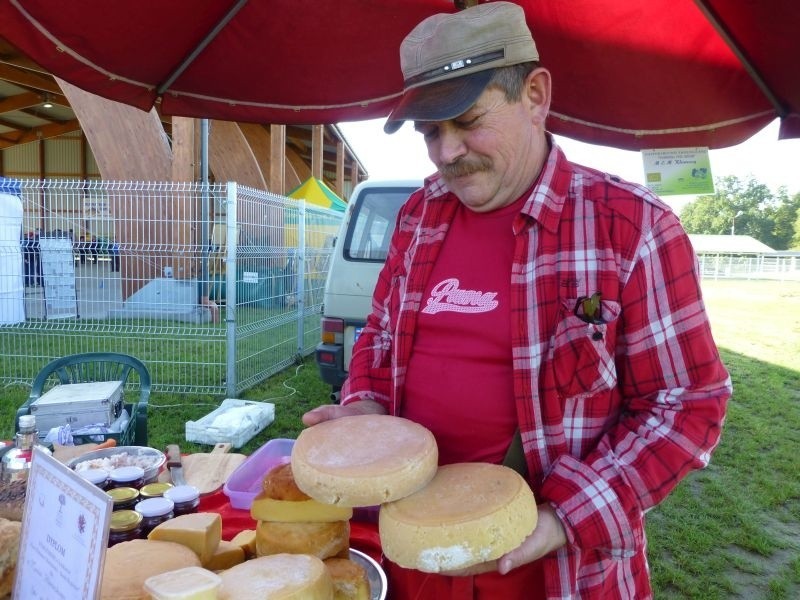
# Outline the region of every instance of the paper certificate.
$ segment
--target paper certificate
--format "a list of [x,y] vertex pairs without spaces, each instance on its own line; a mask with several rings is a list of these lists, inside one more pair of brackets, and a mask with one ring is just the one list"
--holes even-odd
[[113,504],[110,496],[41,450],[34,449],[27,489],[16,578],[13,597],[28,600],[86,600],[99,598],[101,576],[107,541],[107,535]]

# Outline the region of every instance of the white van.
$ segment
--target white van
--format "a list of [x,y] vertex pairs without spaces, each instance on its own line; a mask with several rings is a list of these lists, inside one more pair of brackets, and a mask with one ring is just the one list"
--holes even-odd
[[332,386],[332,401],[338,401],[340,388],[347,376],[354,343],[365,324],[371,305],[372,296],[379,272],[384,264],[399,209],[412,193],[422,186],[422,181],[374,181],[368,180],[357,185],[352,194],[336,240],[324,291],[321,342],[316,349],[315,356],[323,381]]

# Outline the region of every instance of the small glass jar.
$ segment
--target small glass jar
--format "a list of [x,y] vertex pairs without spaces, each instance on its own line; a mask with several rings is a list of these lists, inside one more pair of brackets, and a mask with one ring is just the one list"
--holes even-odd
[[150,532],[158,525],[174,517],[173,509],[174,505],[173,501],[168,498],[160,497],[155,497],[142,500],[136,504],[135,511],[142,515],[142,537],[146,538]]
[[138,489],[144,485],[144,468],[133,466],[125,466],[113,469],[109,475],[109,488],[126,487],[132,487]]
[[144,485],[140,490],[140,495],[142,499],[160,497],[162,497],[165,491],[172,488],[173,484],[166,482],[157,482]]
[[106,493],[113,499],[113,511],[129,510],[133,509],[139,500],[139,490],[132,488],[120,487],[107,490]]
[[164,492],[164,497],[174,501],[174,515],[177,516],[184,514],[195,513],[198,511],[199,501],[199,491],[196,487],[189,485],[178,485]]
[[91,483],[104,490],[108,490],[109,478],[109,473],[105,469],[95,468],[91,468],[78,471],[78,474]]
[[108,540],[108,547],[122,542],[142,538],[142,515],[133,510],[120,510],[112,512]]

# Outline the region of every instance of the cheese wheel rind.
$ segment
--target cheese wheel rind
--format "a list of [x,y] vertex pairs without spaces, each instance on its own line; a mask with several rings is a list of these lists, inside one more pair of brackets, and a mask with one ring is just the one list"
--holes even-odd
[[462,569],[497,558],[518,547],[537,525],[537,509],[534,497],[527,483],[518,473],[504,466],[485,463],[460,463],[440,467],[435,477],[426,487],[408,497],[382,505],[379,514],[379,533],[383,552],[390,560],[403,567],[430,573],[436,573]]
[[318,557],[302,554],[277,554],[249,560],[220,573],[222,584],[219,590],[219,600],[262,600],[266,598],[273,600],[331,600],[333,596],[333,587],[331,577],[323,562]]
[[323,422],[302,431],[294,444],[291,459],[292,469],[297,486],[305,493],[319,502],[341,506],[358,507],[372,506],[402,498],[417,491],[432,479],[438,466],[438,450],[434,436],[428,429],[410,420],[395,416],[370,414],[344,417]]

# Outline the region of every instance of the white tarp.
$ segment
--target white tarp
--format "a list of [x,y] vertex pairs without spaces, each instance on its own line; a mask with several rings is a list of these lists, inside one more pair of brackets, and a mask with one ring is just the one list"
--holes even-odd
[[7,325],[25,322],[24,298],[23,262],[21,248],[21,239],[23,215],[23,206],[19,197],[5,193],[0,193],[0,325]]

